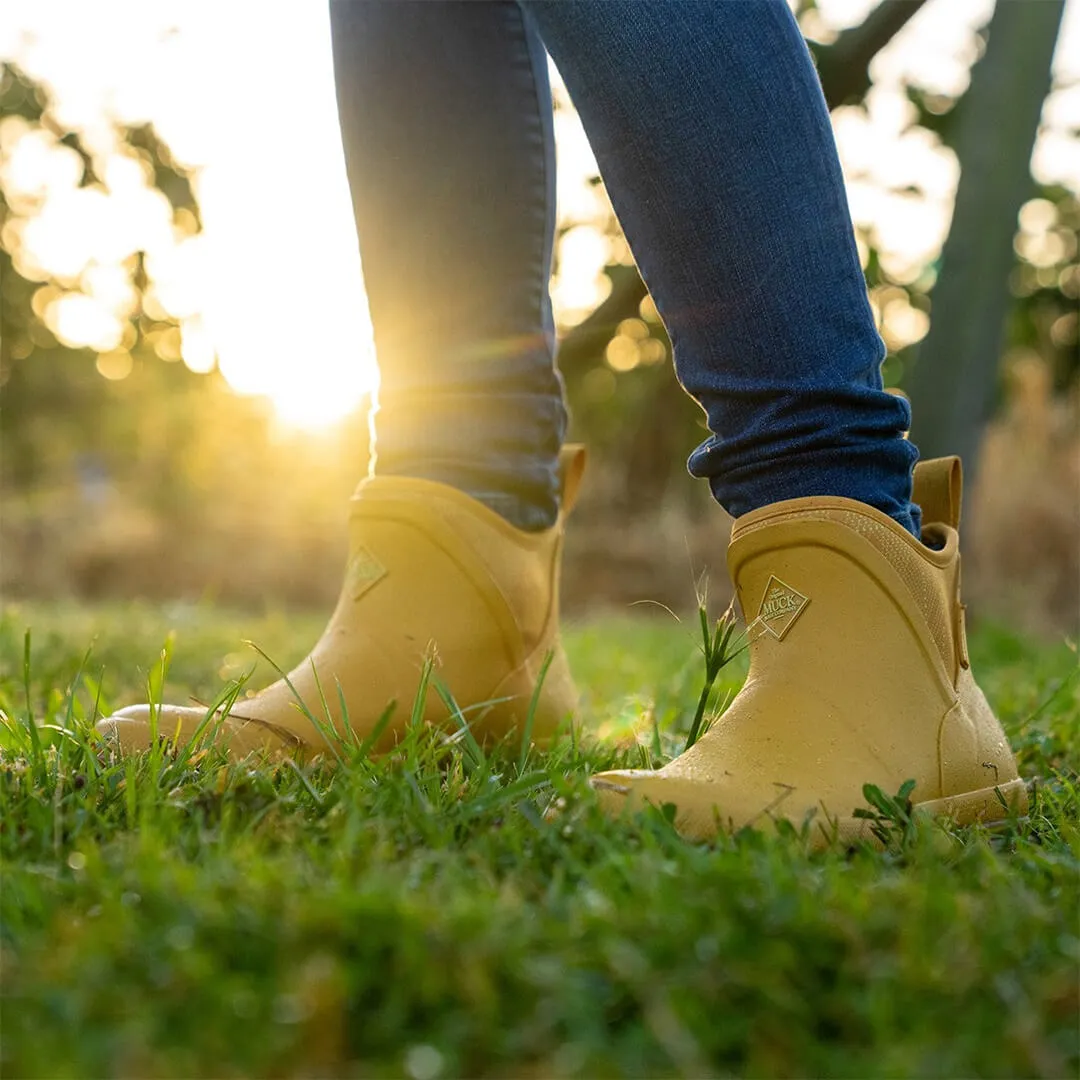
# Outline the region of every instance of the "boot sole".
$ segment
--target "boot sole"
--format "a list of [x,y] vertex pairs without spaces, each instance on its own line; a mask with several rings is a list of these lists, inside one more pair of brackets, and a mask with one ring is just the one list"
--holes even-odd
[[[1019,778],[999,785],[913,804],[912,812],[936,818],[947,818],[959,827],[980,824],[992,825],[1004,821],[1013,813],[1022,818],[1026,815],[1028,807],[1027,782]],[[835,833],[820,825],[821,847],[835,836],[842,843],[870,842],[881,845],[871,830],[871,822],[865,818],[843,817],[834,820]]]
[[[1023,819],[1028,809],[1027,782],[1020,778],[995,786],[913,804],[911,813],[932,817],[947,818],[959,826],[1003,823],[1013,814]],[[880,848],[884,846],[874,834],[875,821],[851,815],[834,817],[826,813],[813,819],[808,836],[811,851],[821,851],[836,841],[843,846],[866,844]],[[615,816],[642,809],[644,804],[663,805],[665,801],[627,784],[620,784],[604,778],[591,778],[590,784],[598,796],[602,806]],[[699,814],[691,821],[676,822],[676,829],[691,842],[708,842],[725,830],[715,807],[711,823]],[[775,822],[784,816],[767,813],[749,823],[750,827],[767,827],[768,820]],[[802,822],[791,818],[785,819],[799,831]]]

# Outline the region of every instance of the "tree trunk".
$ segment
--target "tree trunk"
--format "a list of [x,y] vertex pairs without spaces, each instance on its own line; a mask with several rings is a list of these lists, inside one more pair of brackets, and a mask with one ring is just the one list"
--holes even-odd
[[909,389],[913,410],[912,437],[926,458],[958,453],[973,467],[983,425],[992,405],[1007,318],[1013,304],[1009,286],[1018,211],[1033,189],[1030,162],[1044,101],[1050,86],[1050,66],[1064,5],[1064,0],[998,1],[990,26],[986,54],[974,69],[958,121],[955,145],[962,171],[951,229],[944,248],[940,279],[932,293],[931,330],[917,354]]

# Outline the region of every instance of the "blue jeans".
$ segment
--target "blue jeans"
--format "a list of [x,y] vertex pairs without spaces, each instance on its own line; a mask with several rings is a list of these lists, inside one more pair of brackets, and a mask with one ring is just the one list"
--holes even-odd
[[548,292],[554,223],[554,139],[544,49],[550,51],[577,107],[622,227],[671,338],[677,376],[705,411],[711,436],[689,456],[690,472],[708,480],[715,497],[734,517],[775,501],[812,495],[841,495],[871,504],[919,536],[919,510],[911,501],[911,473],[918,451],[902,438],[911,418],[906,402],[882,391],[883,347],[869,307],[826,106],[806,47],[784,0],[575,0],[461,2],[333,0],[331,14],[340,117],[381,374],[378,412],[374,418],[378,472],[426,477],[459,486],[525,529],[550,525],[557,510],[556,457],[567,425]]

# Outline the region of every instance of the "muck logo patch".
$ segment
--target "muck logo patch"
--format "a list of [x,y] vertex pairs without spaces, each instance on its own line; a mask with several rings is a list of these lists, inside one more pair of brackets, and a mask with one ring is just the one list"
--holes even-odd
[[346,580],[349,593],[353,599],[357,600],[379,581],[388,574],[385,567],[377,560],[373,554],[361,545],[356,549],[351,558],[348,566]]
[[767,631],[778,640],[782,639],[808,604],[809,599],[774,576],[770,576],[757,618]]

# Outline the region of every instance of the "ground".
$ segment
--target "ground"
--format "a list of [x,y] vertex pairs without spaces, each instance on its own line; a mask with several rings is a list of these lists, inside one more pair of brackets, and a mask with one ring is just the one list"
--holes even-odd
[[[171,630],[166,696],[210,700],[254,661],[237,642],[249,637],[285,666],[299,659],[321,626],[315,617],[227,615],[209,606],[60,608],[8,607],[0,620],[0,855],[1,1073],[11,1076],[459,1076],[1076,1076],[1080,1063],[1077,912],[1080,899],[1080,678],[1069,641],[1034,642],[999,626],[976,626],[971,640],[974,665],[1037,792],[1031,817],[994,832],[907,821],[902,802],[882,816],[884,847],[808,854],[803,836],[745,834],[707,846],[683,843],[660,811],[617,823],[602,819],[583,779],[590,770],[674,752],[694,713],[703,668],[690,630],[665,619],[595,618],[570,629],[567,649],[585,692],[585,735],[541,756],[511,745],[486,754],[464,740],[449,748],[417,730],[394,756],[373,762],[353,751],[343,766],[225,766],[211,751],[196,759],[160,754],[102,769],[84,738],[91,713],[137,700]],[[739,685],[739,663],[722,672],[717,701]],[[644,714],[660,735],[635,745],[633,726]]]

